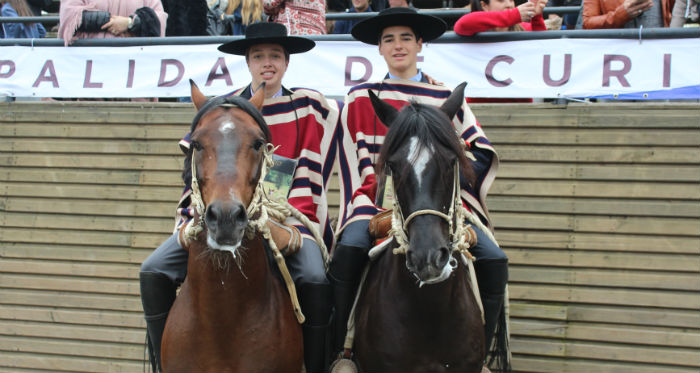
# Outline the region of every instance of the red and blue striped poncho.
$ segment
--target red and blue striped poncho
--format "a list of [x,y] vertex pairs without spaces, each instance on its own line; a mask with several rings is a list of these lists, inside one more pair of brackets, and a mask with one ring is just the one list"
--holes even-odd
[[[369,219],[381,209],[375,205],[377,184],[377,177],[375,173],[375,163],[388,128],[375,116],[368,94],[370,89],[382,99],[399,109],[413,101],[418,103],[436,106],[440,106],[452,92],[446,87],[408,80],[388,79],[380,82],[360,84],[351,89],[345,99],[345,104],[341,112],[341,128],[338,132],[338,154],[340,185],[340,207],[337,234],[349,223],[364,219]],[[467,145],[467,148],[477,160],[473,164],[477,179],[476,183],[471,187],[463,185],[461,195],[463,202],[468,209],[477,214],[484,224],[491,227],[485,202],[488,191],[495,178],[498,166],[498,156],[467,104],[466,99],[453,121],[455,128]]]

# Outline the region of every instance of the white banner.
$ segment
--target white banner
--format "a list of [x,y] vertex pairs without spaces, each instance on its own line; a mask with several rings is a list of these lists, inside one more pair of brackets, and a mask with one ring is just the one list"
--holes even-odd
[[[695,38],[657,40],[561,39],[482,43],[426,44],[419,56],[419,67],[435,79],[453,87],[464,81],[468,82],[467,97],[596,97],[648,99],[670,98],[700,98],[700,49]],[[0,96],[31,97],[176,97],[189,96],[188,79],[193,79],[206,95],[224,94],[249,83],[250,79],[244,57],[219,53],[214,45],[169,45],[165,46],[110,47],[0,47]],[[343,96],[351,86],[369,80],[381,80],[387,72],[385,63],[376,47],[356,42],[320,41],[311,52],[292,56],[283,84],[288,87],[308,87],[332,96]]]

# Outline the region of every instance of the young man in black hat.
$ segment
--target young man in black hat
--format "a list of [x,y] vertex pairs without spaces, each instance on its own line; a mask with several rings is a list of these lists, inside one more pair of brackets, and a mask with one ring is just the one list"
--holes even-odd
[[[302,37],[288,36],[284,25],[275,23],[259,23],[248,26],[245,38],[220,45],[220,51],[245,57],[251,76],[251,84],[230,93],[250,98],[261,83],[265,83],[265,98],[262,113],[271,131],[273,144],[279,147],[274,154],[298,161],[288,196],[288,202],[308,218],[318,233],[323,237],[325,245],[330,248],[333,241],[326,200],[327,183],[336,153],[333,137],[338,117],[338,108],[334,101],[327,101],[323,95],[313,90],[303,89],[290,90],[281,85],[291,54],[306,52],[315,46],[314,41]],[[300,247],[282,247],[290,273],[296,285],[302,310],[306,318],[303,328],[305,361],[307,372],[325,371],[327,366],[326,335],[331,313],[331,288],[326,277],[323,256],[309,229],[296,219],[291,217],[283,222],[286,230],[299,232],[303,239]],[[187,253],[177,241],[177,232],[181,224],[192,218],[190,206],[190,188],[188,184],[178,206],[179,220],[174,234],[152,253],[143,263],[140,272],[141,294],[147,325],[152,362],[160,362],[160,343],[167,315],[174,301],[176,288],[184,280],[187,269]],[[179,143],[185,152],[190,147],[189,134]]]
[[[375,204],[377,178],[373,167],[388,128],[375,116],[368,94],[369,89],[398,109],[413,101],[439,107],[451,92],[448,88],[432,84],[417,66],[417,55],[421,52],[423,43],[438,38],[446,29],[446,23],[439,18],[420,14],[411,8],[399,7],[384,10],[375,17],[360,22],[352,30],[353,38],[368,44],[378,45],[379,53],[384,57],[389,71],[383,81],[358,85],[349,91],[341,114],[342,126],[342,139],[339,145],[340,183],[341,196],[338,240],[329,267],[328,275],[334,289],[336,315],[334,325],[336,336],[334,348],[338,351],[342,349],[348,317],[371,242],[368,231],[368,221],[380,210]],[[454,120],[455,127],[465,143],[477,176],[477,183],[472,187],[462,184],[461,197],[470,212],[482,222],[481,227],[474,226],[479,243],[469,251],[477,258],[475,265],[486,320],[485,331],[489,347],[504,301],[504,294],[508,276],[506,256],[495,242],[485,202],[487,193],[494,179],[498,164],[497,155],[465,101]]]

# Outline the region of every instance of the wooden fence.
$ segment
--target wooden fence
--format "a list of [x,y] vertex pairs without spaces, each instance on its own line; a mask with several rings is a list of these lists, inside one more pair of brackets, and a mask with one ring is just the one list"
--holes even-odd
[[[501,167],[488,202],[497,231],[495,235],[511,259],[510,285],[513,360],[516,371],[549,372],[697,372],[700,367],[700,104],[627,104],[519,105],[474,105],[473,109],[501,156]],[[72,371],[89,372],[144,371],[144,330],[137,275],[141,261],[167,237],[173,225],[173,209],[181,191],[179,175],[182,159],[176,142],[187,129],[194,112],[188,104],[70,103],[0,103],[0,371]]]

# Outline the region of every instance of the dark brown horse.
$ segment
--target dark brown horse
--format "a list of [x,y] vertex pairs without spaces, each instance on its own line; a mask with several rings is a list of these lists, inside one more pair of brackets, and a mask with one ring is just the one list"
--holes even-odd
[[249,101],[236,97],[217,97],[208,101],[193,84],[192,100],[199,111],[192,124],[190,156],[194,191],[199,190],[202,202],[191,226],[180,233],[181,242],[189,254],[187,276],[167,320],[162,342],[162,367],[165,372],[244,372],[251,371],[300,372],[303,364],[302,332],[293,310],[290,298],[282,282],[273,274],[259,234],[251,238],[245,233],[250,221],[256,218],[247,214],[262,172],[264,159],[271,134],[259,111],[263,103],[262,89]]
[[380,154],[378,169],[391,169],[405,244],[405,255],[392,255],[392,249],[398,247],[396,235],[387,249],[372,264],[368,272],[357,304],[354,348],[356,361],[361,371],[480,372],[484,361],[484,330],[479,307],[474,294],[470,287],[468,269],[459,252],[453,252],[454,230],[458,217],[450,207],[461,205],[459,194],[459,171],[465,180],[473,179],[473,172],[451,121],[463,101],[464,84],[457,88],[440,109],[414,103],[399,111],[370,93],[375,111],[382,121],[390,126]]

